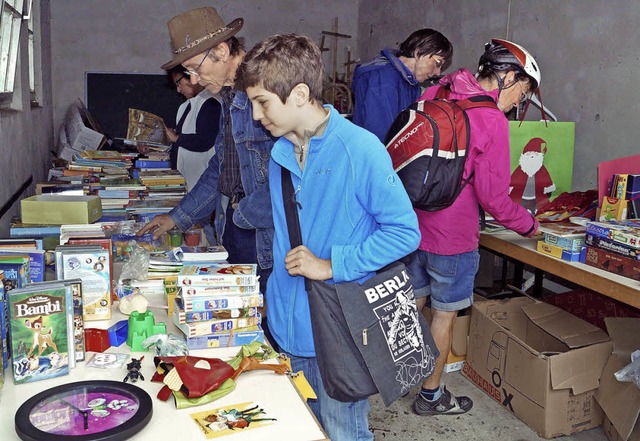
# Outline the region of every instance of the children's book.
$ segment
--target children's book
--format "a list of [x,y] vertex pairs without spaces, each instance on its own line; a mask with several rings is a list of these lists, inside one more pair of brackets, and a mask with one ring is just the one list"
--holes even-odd
[[6,353],[6,359],[4,359],[5,354],[3,352],[4,365],[8,365],[8,360],[11,356],[11,329],[9,319],[9,310],[8,295],[12,290],[26,286],[30,282],[29,258],[23,255],[19,256],[0,256],[0,271],[3,271],[3,277],[2,281],[5,295],[5,299],[0,310],[0,325],[2,328],[0,335],[3,335],[7,342]]
[[[4,278],[4,271],[0,269],[0,361],[3,367],[2,372],[8,364],[9,354],[8,344],[9,342],[7,332],[8,334],[8,300],[5,292],[3,280]],[[3,371],[0,375],[3,376]]]
[[29,281],[32,283],[44,281],[45,265],[45,250],[39,249],[17,248],[12,248],[14,249],[0,247],[0,256],[27,256],[29,259]]
[[215,263],[205,263],[196,265],[184,265],[178,276],[178,284],[181,286],[194,286],[198,285],[219,286],[242,286],[253,285],[258,281],[256,273],[257,269],[257,264],[237,264]]
[[65,285],[56,281],[43,284],[34,284],[25,288],[13,290],[8,296],[12,337],[11,342],[13,361],[14,383],[19,384],[61,376],[69,373],[69,352],[67,334],[68,320],[66,299],[67,295]]

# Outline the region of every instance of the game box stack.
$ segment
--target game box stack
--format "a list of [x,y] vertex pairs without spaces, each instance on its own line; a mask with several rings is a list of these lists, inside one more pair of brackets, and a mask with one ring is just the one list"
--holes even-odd
[[640,281],[640,219],[630,219],[621,221],[589,222],[586,227],[586,249],[584,263],[591,266]]
[[175,300],[172,316],[174,323],[184,333],[189,349],[196,349],[229,346],[238,346],[255,341],[264,341],[264,334],[259,325],[260,321],[258,307],[262,306],[262,297],[256,272],[257,266],[253,264],[203,263],[185,264],[178,276],[179,293]]
[[547,254],[560,259],[574,262],[579,261],[582,248],[584,247],[585,241],[585,226],[572,223],[545,223],[540,225],[540,231],[544,233],[544,240],[538,241],[537,247],[537,251]]

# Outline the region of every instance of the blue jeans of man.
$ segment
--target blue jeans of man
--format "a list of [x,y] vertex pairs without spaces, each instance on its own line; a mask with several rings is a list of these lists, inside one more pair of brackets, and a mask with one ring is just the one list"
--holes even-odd
[[293,372],[303,371],[306,378],[317,395],[317,400],[308,400],[309,406],[329,437],[333,441],[373,441],[373,436],[368,427],[368,418],[370,407],[368,399],[352,402],[341,402],[328,396],[323,385],[316,358],[304,358],[287,354],[290,358]]

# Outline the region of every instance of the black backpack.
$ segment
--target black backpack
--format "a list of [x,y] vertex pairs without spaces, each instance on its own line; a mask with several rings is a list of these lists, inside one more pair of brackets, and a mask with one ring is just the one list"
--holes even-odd
[[392,160],[393,167],[402,181],[414,207],[426,211],[438,211],[452,204],[473,175],[463,180],[463,174],[469,143],[470,131],[467,110],[481,107],[498,109],[495,102],[490,96],[477,96],[458,101],[445,99],[449,94],[448,89],[441,88],[434,100],[425,100],[416,102],[398,114],[388,132],[385,143]]

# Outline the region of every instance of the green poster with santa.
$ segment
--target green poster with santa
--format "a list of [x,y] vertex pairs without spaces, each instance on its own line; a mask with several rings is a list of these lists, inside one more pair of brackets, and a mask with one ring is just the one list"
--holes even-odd
[[511,172],[510,197],[515,202],[521,204],[533,213],[561,193],[571,191],[573,166],[575,129],[575,122],[554,122],[534,121],[510,121],[510,140]]

